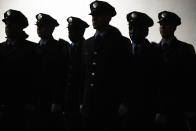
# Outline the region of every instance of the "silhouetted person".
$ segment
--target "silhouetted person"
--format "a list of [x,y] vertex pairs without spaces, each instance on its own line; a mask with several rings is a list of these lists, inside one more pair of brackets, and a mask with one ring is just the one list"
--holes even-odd
[[68,59],[67,59],[69,43],[65,41],[58,41],[54,39],[52,34],[54,30],[59,24],[55,19],[48,15],[46,14],[40,13],[36,15],[37,23],[36,21],[37,28],[37,32],[38,36],[42,39],[39,42],[39,46],[38,50],[40,58],[40,66],[38,82],[39,93],[38,96],[38,110],[40,117],[40,127],[44,129],[51,130],[63,129],[62,125],[61,125],[63,121],[59,120],[62,118],[55,118],[57,117],[61,117],[63,109],[64,102],[64,97],[66,89],[67,69],[67,65]]
[[115,8],[108,3],[103,1],[93,1],[90,5],[92,20],[93,27],[96,31],[95,35],[86,40],[83,54],[85,59],[84,61],[85,71],[84,83],[83,104],[82,112],[85,124],[85,130],[92,131],[98,131],[102,130],[109,131],[117,129],[118,124],[118,112],[119,106],[122,100],[123,90],[125,86],[123,81],[124,81],[126,65],[128,53],[125,36],[124,38],[118,29],[110,25],[109,24],[111,20],[116,14]]
[[125,105],[128,109],[125,117],[124,126],[125,130],[153,130],[153,124],[155,108],[155,99],[157,91],[156,90],[156,78],[159,75],[157,70],[160,65],[159,56],[160,56],[158,51],[155,47],[155,45],[149,42],[146,37],[148,37],[149,27],[153,26],[153,21],[147,14],[140,12],[134,11],[127,14],[127,20],[129,24],[129,35],[131,40],[131,44],[129,46],[130,55],[129,64],[129,75],[127,76],[130,82],[128,83],[129,87],[126,92],[127,94],[125,98]]
[[162,65],[161,69],[160,90],[159,92],[160,96],[160,107],[159,111],[156,115],[156,119],[160,126],[160,130],[165,130],[169,131],[178,130],[188,130],[187,123],[189,123],[185,117],[187,113],[188,114],[195,111],[192,107],[194,102],[192,99],[194,95],[192,93],[193,78],[193,65],[195,53],[194,47],[190,44],[180,41],[176,38],[174,34],[176,30],[177,26],[181,25],[181,18],[176,14],[172,12],[167,11],[163,11],[158,14],[160,28],[160,32],[162,39],[159,44],[159,47],[162,54]]
[[0,111],[1,115],[0,122],[0,130],[5,131],[14,129],[17,130],[27,130],[27,124],[30,120],[29,116],[34,109],[35,97],[36,97],[35,93],[36,93],[34,86],[36,66],[36,44],[30,41],[26,40],[29,36],[22,30],[28,26],[28,21],[24,14],[16,10],[10,9],[4,13],[4,17],[2,21],[5,23],[6,42],[0,43],[1,71],[0,70],[1,75],[0,80],[1,85],[0,90]]
[[70,17],[67,18],[68,26],[68,34],[69,38],[71,41],[72,42],[69,50],[70,62],[70,73],[68,85],[68,90],[67,94],[68,98],[68,110],[69,116],[67,117],[71,117],[68,120],[70,127],[71,130],[80,130],[82,125],[81,121],[80,106],[82,107],[81,101],[82,99],[82,94],[83,90],[82,87],[84,80],[84,72],[81,71],[83,71],[82,62],[81,64],[83,58],[82,57],[82,52],[84,44],[85,39],[84,37],[85,29],[89,27],[89,25],[84,21],[79,18],[70,16],[72,17]]

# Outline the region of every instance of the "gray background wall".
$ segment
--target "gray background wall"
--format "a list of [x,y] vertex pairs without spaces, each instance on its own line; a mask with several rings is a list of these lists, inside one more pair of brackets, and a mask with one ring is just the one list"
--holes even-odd
[[[159,32],[159,24],[157,23],[158,19],[157,15],[161,11],[165,10],[172,11],[176,13],[180,16],[182,20],[182,24],[177,29],[176,34],[177,38],[183,41],[193,44],[196,49],[196,12],[195,14],[196,8],[196,0],[105,0],[114,6],[118,14],[111,20],[111,25],[118,27],[124,36],[128,37],[128,24],[126,20],[126,16],[129,12],[134,11],[140,11],[145,13],[149,15],[154,21],[154,26],[150,28],[148,37],[147,37],[150,41],[159,42],[161,38]],[[90,10],[89,5],[93,0],[0,0],[0,19],[3,20],[3,13],[9,9],[14,9],[19,10],[24,13],[27,17],[29,21],[29,26],[25,30],[30,37],[27,39],[38,43],[39,39],[36,33],[36,27],[35,23],[36,23],[35,15],[39,13],[45,13],[49,14],[53,17],[59,22],[60,26],[55,29],[54,33],[54,37],[57,39],[62,38],[68,41],[67,32],[67,23],[66,19],[70,16],[80,17],[91,25],[91,16],[87,14],[89,14]],[[0,20],[0,42],[5,41],[4,23]],[[85,39],[93,35],[95,31],[93,30],[92,26],[85,31]]]

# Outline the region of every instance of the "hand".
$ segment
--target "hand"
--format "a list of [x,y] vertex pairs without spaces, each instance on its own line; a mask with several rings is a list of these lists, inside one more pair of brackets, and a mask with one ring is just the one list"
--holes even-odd
[[4,112],[0,111],[0,120],[3,118],[4,114]]
[[52,104],[51,108],[51,112],[62,112],[62,106],[59,104]]
[[32,112],[34,112],[36,110],[36,106],[32,104],[26,104],[24,108],[25,108],[25,111]]
[[119,109],[119,114],[120,116],[124,116],[128,111],[128,107],[123,104],[120,104]]
[[80,104],[80,112],[82,112],[83,108],[83,104]]
[[196,117],[196,112],[187,112],[186,111],[185,116],[187,119],[191,119],[195,117]]
[[156,113],[155,118],[155,123],[164,124],[167,122],[168,116],[166,114]]

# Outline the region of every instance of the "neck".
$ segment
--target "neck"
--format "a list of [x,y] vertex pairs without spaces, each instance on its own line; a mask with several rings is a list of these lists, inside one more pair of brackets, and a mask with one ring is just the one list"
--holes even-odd
[[7,36],[7,39],[10,41],[15,41],[19,39],[23,39],[24,37],[24,39],[28,37],[28,35],[24,32],[22,31],[20,32],[13,34],[15,35]]
[[142,39],[136,39],[131,41],[137,45],[141,44],[145,39],[146,38]]
[[80,37],[80,38],[70,40],[74,43],[76,43],[80,41],[84,40],[84,37]]
[[54,37],[52,36],[44,36],[46,37],[41,37],[42,40],[48,40]]
[[109,27],[109,25],[107,25],[99,29],[96,29],[96,32],[99,34],[106,31]]
[[14,36],[15,37],[11,36],[13,37],[7,37],[7,40],[12,41],[14,41],[18,39],[18,37]]
[[167,37],[162,37],[162,40],[166,43],[171,40],[174,36],[171,36]]

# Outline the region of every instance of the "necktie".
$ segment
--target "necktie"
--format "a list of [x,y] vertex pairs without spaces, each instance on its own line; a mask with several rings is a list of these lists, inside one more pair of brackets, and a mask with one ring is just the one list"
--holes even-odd
[[47,43],[47,41],[41,40],[40,42],[40,46],[45,46]]
[[97,35],[95,39],[97,44],[98,43],[99,43],[101,39],[101,36],[99,35]]
[[76,53],[77,49],[77,45],[74,43],[73,42],[71,48],[72,46],[72,52],[75,53]]
[[94,48],[95,48],[99,47],[101,39],[101,37],[102,36],[98,35],[95,37],[95,41]]
[[164,52],[165,51],[168,49],[168,44],[166,43],[164,43],[162,47]]
[[6,47],[7,52],[8,51],[12,50],[13,46],[12,43],[8,43]]
[[134,48],[134,54],[135,56],[139,55],[139,46],[137,44]]

